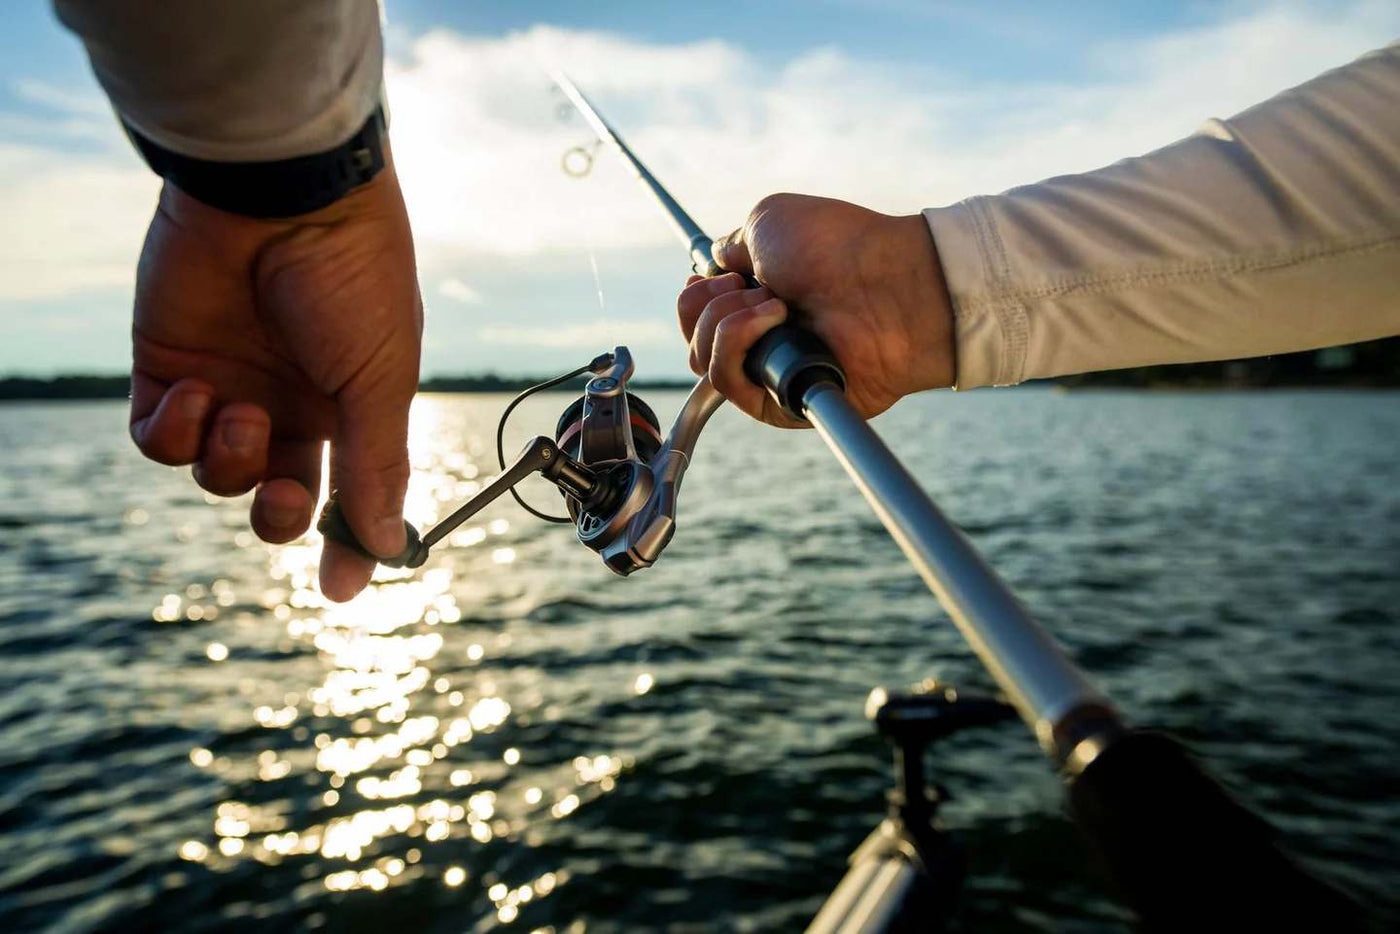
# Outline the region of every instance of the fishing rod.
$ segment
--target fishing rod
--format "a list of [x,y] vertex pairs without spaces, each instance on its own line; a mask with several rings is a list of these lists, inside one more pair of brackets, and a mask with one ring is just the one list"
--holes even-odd
[[[1129,727],[937,506],[846,397],[846,377],[837,357],[813,333],[790,320],[761,337],[745,360],[745,373],[791,417],[814,427],[1008,699],[963,698],[944,686],[928,685],[912,693],[873,692],[867,713],[895,744],[898,784],[890,799],[891,815],[853,856],[851,870],[808,930],[822,934],[928,929],[929,902],[950,899],[957,860],[934,822],[937,800],[924,790],[923,753],[930,743],[959,729],[999,722],[1014,708],[1066,779],[1071,814],[1090,839],[1145,928],[1155,931],[1214,930],[1222,923],[1291,927],[1314,920],[1331,931],[1360,930],[1351,902],[1300,869],[1278,849],[1268,828],[1209,779],[1175,740]],[[392,567],[418,567],[451,531],[508,490],[534,516],[573,524],[578,539],[621,576],[652,566],[675,534],[679,489],[702,429],[724,398],[701,376],[666,435],[648,406],[627,388],[634,366],[629,349],[619,346],[571,372],[526,390],[507,406],[497,430],[501,474],[424,535],[405,522],[408,544],[398,556],[373,556],[358,542],[333,493],[317,526],[328,539]],[[554,82],[603,144],[613,147],[662,208],[700,274],[724,274],[713,259],[711,240],[566,75],[554,73]],[[561,415],[552,438],[536,436],[509,467],[500,444],[508,416],[523,398],[589,373],[583,392]],[[564,496],[568,517],[547,516],[521,500],[515,485],[536,473],[553,483]]]
[[[809,331],[785,323],[763,336],[744,363],[751,380],[764,387],[787,415],[812,425],[836,456],[902,550],[949,613],[958,628],[1052,756],[1064,761],[1082,742],[1079,756],[1090,756],[1095,739],[1122,728],[1109,706],[941,512],[845,396],[845,375],[833,354]],[[688,250],[695,272],[711,276],[725,273],[712,258],[712,242],[568,77],[556,71],[551,78],[603,142],[613,147],[662,207]]]
[[[1266,827],[1204,774],[1178,744],[1162,735],[1130,729],[947,518],[845,397],[846,379],[837,359],[811,332],[785,322],[760,339],[745,361],[745,372],[789,415],[814,427],[1069,783],[1071,810],[1098,848],[1146,928],[1163,931],[1197,930],[1238,917],[1252,925],[1269,918],[1289,927],[1323,918],[1333,931],[1359,926],[1353,903],[1300,869],[1276,848]],[[935,805],[922,788],[922,751],[930,741],[959,729],[1005,719],[1002,706],[977,697],[960,703],[956,693],[929,685],[899,697],[877,688],[866,712],[895,743],[899,783],[891,796],[892,814],[852,858],[852,869],[808,930],[813,934],[929,929],[928,920],[908,912],[930,902],[910,895],[920,877],[940,897],[946,893],[937,876],[950,868],[945,842],[927,832]],[[710,276],[724,273],[713,258],[710,239],[566,74],[557,71],[550,76],[604,144],[611,145],[661,206],[689,253],[694,272]]]

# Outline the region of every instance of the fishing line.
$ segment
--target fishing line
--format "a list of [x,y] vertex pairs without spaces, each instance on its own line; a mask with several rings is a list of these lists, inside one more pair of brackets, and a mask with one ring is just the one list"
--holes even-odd
[[584,230],[584,239],[590,267],[592,274],[601,317],[606,318],[606,309],[603,289],[593,241],[586,224]]
[[[503,447],[504,433],[508,419],[518,405],[535,393],[550,389],[588,372],[603,368],[611,362],[611,355],[603,354],[589,363],[562,375],[527,388],[514,397],[504,410],[498,424],[496,436],[496,448],[499,466],[503,472],[506,468]],[[544,513],[529,505],[512,485],[509,491],[520,506],[533,516],[551,523],[572,523],[573,519],[568,516],[561,517]]]

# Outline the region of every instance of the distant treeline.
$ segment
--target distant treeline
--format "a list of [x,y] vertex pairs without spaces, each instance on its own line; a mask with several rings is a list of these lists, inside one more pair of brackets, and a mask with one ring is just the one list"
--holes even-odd
[[1181,388],[1300,388],[1311,387],[1400,388],[1400,336],[1363,343],[1303,352],[1242,360],[1114,370],[1059,378],[1055,383],[1070,387]]
[[[1062,378],[1054,382],[1069,387],[1174,388],[1261,388],[1312,387],[1400,388],[1400,337],[1314,351],[1235,361],[1149,367],[1101,372]],[[129,391],[128,376],[72,375],[46,379],[23,377],[0,378],[0,400],[67,400],[127,398]],[[542,380],[538,377],[520,377],[486,374],[430,378],[422,381],[420,388],[426,392],[461,393],[516,393]],[[685,379],[638,380],[632,384],[639,389],[686,389],[693,383]],[[558,387],[558,391],[578,391],[581,380]]]
[[[77,400],[122,399],[129,397],[130,385],[129,376],[93,375],[69,375],[50,378],[12,377],[0,378],[0,401],[33,400]],[[463,393],[515,393],[541,382],[545,377],[519,377],[485,374],[430,378],[421,381],[420,390],[426,392]],[[634,380],[630,385],[638,389],[689,389],[694,380],[658,380]],[[551,390],[578,392],[583,382],[581,378]]]
[[[420,381],[420,392],[466,393],[481,392],[516,393],[541,382],[549,377],[514,377],[487,374],[429,378]],[[634,379],[628,382],[629,387],[640,389],[688,389],[695,383],[693,379]],[[551,390],[578,392],[584,381],[582,376],[575,380]]]

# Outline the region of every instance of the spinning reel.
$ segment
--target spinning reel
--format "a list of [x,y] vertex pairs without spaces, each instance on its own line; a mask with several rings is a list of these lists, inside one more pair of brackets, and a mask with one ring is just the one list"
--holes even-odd
[[[544,520],[573,523],[579,541],[599,554],[607,567],[622,577],[654,563],[674,535],[678,490],[702,428],[724,399],[704,377],[694,387],[665,438],[657,418],[648,405],[626,388],[635,368],[628,348],[620,346],[574,371],[524,391],[506,408],[498,428],[497,446],[502,472],[459,508],[423,534],[406,521],[407,546],[392,558],[371,554],[357,541],[334,494],[324,508],[316,528],[327,538],[387,566],[417,568],[426,561],[431,547],[508,490],[528,512]],[[586,372],[594,373],[581,396],[566,409],[557,424],[554,438],[535,437],[508,468],[501,451],[501,440],[508,415],[524,398]],[[514,487],[535,472],[552,482],[562,493],[569,517],[549,516],[526,504]]]

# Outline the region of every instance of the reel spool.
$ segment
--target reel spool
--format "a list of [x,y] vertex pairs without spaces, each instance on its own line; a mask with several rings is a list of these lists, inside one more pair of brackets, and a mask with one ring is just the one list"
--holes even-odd
[[[626,396],[634,445],[637,455],[643,464],[650,464],[662,446],[663,440],[659,421],[653,411],[640,397],[629,391]],[[585,396],[579,396],[561,415],[556,426],[555,440],[559,447],[577,459],[581,456],[581,437],[587,400]]]
[[[640,472],[649,467],[664,443],[659,422],[653,411],[641,398],[626,390],[625,395],[628,418],[625,428],[630,434],[636,460],[596,461],[592,466],[600,472],[612,489],[612,496],[599,499],[592,510],[584,511],[578,499],[561,491],[568,512],[585,540],[592,537],[609,524],[613,517],[611,513],[631,492]],[[555,440],[560,449],[576,460],[583,460],[583,437],[585,423],[591,413],[587,395],[577,398],[562,414],[556,426]],[[604,408],[600,413],[604,421],[611,420],[613,413]],[[600,400],[593,405],[610,406],[611,400]]]

